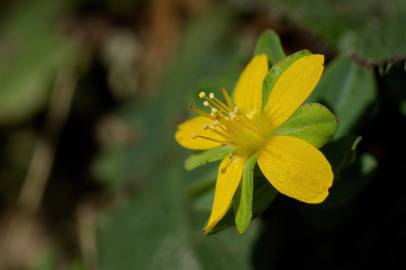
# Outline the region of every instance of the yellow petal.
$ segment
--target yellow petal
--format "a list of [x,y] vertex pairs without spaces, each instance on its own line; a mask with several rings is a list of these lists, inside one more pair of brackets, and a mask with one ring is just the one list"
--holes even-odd
[[322,73],[323,69],[324,56],[315,54],[303,57],[292,64],[284,71],[276,82],[271,92],[264,110],[268,117],[271,124],[274,128],[277,127],[286,121],[307,98],[311,93],[318,82]]
[[254,57],[241,74],[239,79],[234,90],[234,99],[235,103],[246,115],[251,116],[255,113],[261,111],[262,101],[263,82],[268,70],[268,64],[267,57],[265,54],[261,54]]
[[288,136],[273,136],[265,146],[258,154],[258,164],[261,170],[270,183],[281,193],[306,203],[318,203],[323,202],[328,195],[328,190],[331,186],[333,181],[333,173],[329,163],[321,152],[310,144],[300,139]]
[[233,197],[240,182],[243,170],[245,158],[238,156],[234,156],[231,160],[229,156],[222,161],[219,167],[214,196],[212,209],[210,217],[208,222],[204,230],[206,234],[223,218],[230,206]]
[[204,129],[203,126],[209,124],[213,121],[203,116],[198,116],[184,122],[178,125],[178,129],[175,135],[176,141],[183,147],[195,150],[203,150],[212,148],[217,147],[221,145],[221,143],[197,137],[197,135],[211,138],[215,140],[224,141],[223,137],[216,133],[208,129]]

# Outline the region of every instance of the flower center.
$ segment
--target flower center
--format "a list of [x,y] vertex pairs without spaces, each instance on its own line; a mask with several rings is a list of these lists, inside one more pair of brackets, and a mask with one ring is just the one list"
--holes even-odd
[[191,107],[192,110],[207,118],[208,122],[202,127],[206,130],[209,130],[221,136],[224,140],[220,140],[199,134],[195,134],[194,138],[199,138],[211,141],[219,142],[223,144],[232,145],[236,147],[236,153],[242,155],[248,155],[256,151],[263,143],[268,133],[268,131],[262,128],[260,116],[250,118],[236,106],[234,104],[232,99],[226,90],[222,87],[221,91],[224,96],[226,103],[225,103],[220,100],[212,93],[207,94],[203,91],[199,93],[199,98],[203,99],[203,106],[210,109],[209,113],[194,106]]

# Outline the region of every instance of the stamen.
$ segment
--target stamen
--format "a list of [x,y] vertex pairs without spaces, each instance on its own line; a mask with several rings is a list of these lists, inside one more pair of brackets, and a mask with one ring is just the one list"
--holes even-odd
[[[192,138],[197,139],[197,138],[222,144],[235,145],[240,145],[244,146],[246,144],[251,147],[247,139],[252,136],[253,140],[258,141],[264,136],[260,126],[257,126],[255,122],[239,111],[239,107],[235,106],[231,97],[225,88],[220,88],[225,99],[219,100],[213,92],[208,93],[201,91],[198,96],[202,99],[203,106],[211,110],[209,111],[200,109],[191,105],[191,109],[201,115],[209,119],[207,123],[202,125],[203,130],[209,130],[214,133],[203,134],[207,136],[195,134],[192,135]],[[235,159],[234,153],[222,170],[224,172],[227,168]]]
[[[228,131],[225,126],[224,128],[224,125],[218,124],[220,123],[216,120],[213,122],[213,125],[216,125],[214,126],[219,128],[224,132],[228,134]],[[217,125],[215,122],[217,121]]]
[[207,140],[220,143],[222,144],[226,144],[226,142],[224,141],[219,140],[212,138],[204,136],[199,135],[195,135],[191,137],[194,139],[197,139],[198,138]]
[[229,135],[223,132],[216,129],[216,127],[211,126],[207,127],[213,132],[225,138],[226,139],[230,138],[229,137]]
[[207,97],[205,97],[207,102],[213,107],[215,107],[219,110],[225,113],[227,113],[229,110],[229,108],[221,102],[221,101],[214,97],[215,98],[211,99]]
[[231,111],[231,107],[232,109],[234,105],[231,97],[228,93],[226,89],[223,87],[222,86],[221,91],[226,100],[228,106]]

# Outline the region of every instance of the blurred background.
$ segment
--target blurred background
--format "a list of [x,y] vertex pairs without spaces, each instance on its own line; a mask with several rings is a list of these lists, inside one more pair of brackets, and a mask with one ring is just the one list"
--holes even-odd
[[[356,269],[373,266],[388,269],[405,269],[406,215],[405,179],[406,53],[406,2],[402,0],[256,0],[150,0],[83,0],[0,1],[0,269],[116,269],[290,269],[294,267],[318,269]],[[323,103],[337,114],[340,126],[333,141],[322,149],[334,167],[336,178],[330,197],[322,205],[307,205],[279,195],[242,237],[231,227],[211,236],[203,236],[202,228],[208,218],[215,175],[215,165],[188,172],[183,169],[183,161],[190,152],[180,148],[174,141],[175,126],[189,115],[188,106],[196,102],[196,94],[201,89],[217,89],[222,86],[231,90],[240,72],[252,55],[257,38],[265,29],[273,29],[279,34],[286,53],[306,49],[327,55],[327,71],[310,100]]]

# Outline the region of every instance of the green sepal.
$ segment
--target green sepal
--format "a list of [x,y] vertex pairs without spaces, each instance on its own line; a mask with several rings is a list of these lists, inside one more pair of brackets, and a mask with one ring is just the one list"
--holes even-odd
[[230,146],[226,145],[227,146],[222,146],[212,149],[206,151],[201,153],[189,156],[185,161],[184,166],[186,170],[192,170],[196,168],[204,165],[208,163],[220,160],[224,158],[234,150],[234,148]]
[[255,48],[254,55],[261,54],[266,54],[268,58],[268,61],[273,65],[277,63],[286,57],[286,56],[282,47],[280,39],[276,32],[272,30],[268,30],[263,32],[257,41]]
[[253,172],[257,159],[255,155],[254,155],[245,161],[243,170],[242,179],[239,186],[234,202],[234,206],[235,220],[236,227],[239,234],[243,234],[248,228],[250,224],[252,217],[253,191],[253,179],[254,177]]
[[276,64],[272,66],[272,67],[268,72],[264,80],[263,87],[263,95],[262,106],[264,107],[267,103],[270,93],[276,82],[284,71],[292,64],[296,61],[303,57],[311,54],[310,51],[306,50],[302,50],[286,57],[282,60]]
[[297,137],[309,143],[318,148],[322,146],[332,139],[335,133],[337,126],[337,120],[333,113],[332,113],[323,105],[317,103],[303,104],[288,120],[274,131],[273,135],[281,135]]

